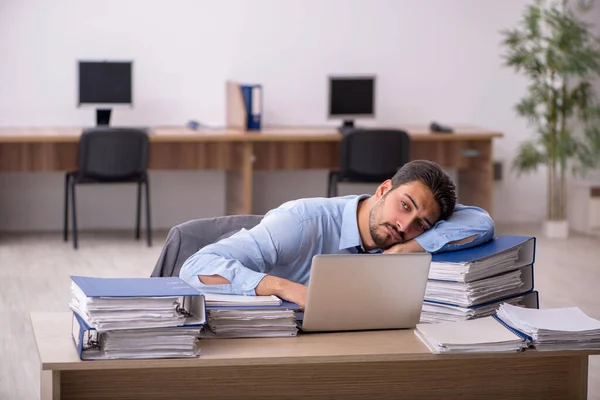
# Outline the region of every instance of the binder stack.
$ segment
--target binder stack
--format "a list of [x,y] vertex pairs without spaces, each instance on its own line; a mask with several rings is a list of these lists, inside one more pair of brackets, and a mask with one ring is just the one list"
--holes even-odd
[[542,351],[600,350],[600,321],[590,317],[577,307],[537,309],[514,306],[503,302],[495,315],[457,322],[423,323],[417,324],[414,333],[427,347],[433,354],[488,353],[527,351],[531,348]]
[[600,350],[600,321],[590,317],[577,307],[568,307],[536,310],[520,308],[506,304],[502,304],[494,318],[507,328],[524,338],[538,351],[588,350]]
[[539,308],[539,294],[534,288],[534,268],[536,241],[535,237],[499,235],[488,242],[473,248],[433,255],[420,319],[420,323],[463,321],[493,315],[502,303],[531,308]]
[[69,306],[73,312],[72,334],[81,359],[86,360],[129,358],[157,358],[196,357],[199,353],[197,341],[201,329],[205,321],[205,308],[204,297],[197,291],[179,278],[103,278],[72,276],[71,281],[72,298]]
[[296,312],[300,308],[296,305],[288,302],[284,302],[276,296],[252,296],[224,295],[205,293],[207,316],[207,323],[201,332],[200,338],[247,338],[270,337],[292,337],[297,336]]

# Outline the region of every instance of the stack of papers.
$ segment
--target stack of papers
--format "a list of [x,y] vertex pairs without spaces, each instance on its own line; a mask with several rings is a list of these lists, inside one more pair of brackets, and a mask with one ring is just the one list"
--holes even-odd
[[203,295],[178,278],[110,278],[78,277],[71,277],[71,289],[72,297],[69,306],[73,312],[73,337],[81,358],[87,360],[115,358],[155,358],[194,357],[198,355],[197,340],[205,321],[205,305]]
[[153,327],[176,327],[184,324],[186,315],[179,311],[182,300],[180,296],[160,297],[88,297],[73,280],[71,286],[72,297],[69,307],[84,318],[89,325],[101,332],[110,330],[148,328]]
[[104,350],[107,358],[157,358],[180,357],[196,357],[198,348],[196,346],[199,329],[190,327],[182,327],[180,328],[157,328],[151,329],[129,330],[109,331],[104,334]]
[[209,306],[278,306],[282,305],[282,300],[273,295],[269,296],[251,296],[229,295],[225,295],[209,293],[204,294],[206,305]]
[[521,245],[473,262],[462,262],[458,263],[444,262],[432,262],[430,268],[429,279],[456,281],[457,282],[469,282],[481,279],[502,273],[514,269],[519,256],[519,252]]
[[591,350],[600,349],[600,321],[588,316],[577,307],[546,309],[528,309],[517,307],[507,304],[502,304],[497,313],[497,318],[514,330],[528,338],[537,350]]
[[515,352],[523,350],[526,346],[525,342],[521,337],[507,329],[494,318],[490,316],[482,318],[458,322],[443,322],[432,324],[418,324],[414,332],[419,339],[425,344],[432,353],[437,354],[480,353],[494,353]]
[[514,294],[518,294],[524,283],[521,278],[521,270],[516,270],[504,274],[475,281],[463,282],[454,282],[429,280],[426,287],[425,300],[446,303],[464,307],[469,307],[473,305],[485,303],[487,301],[509,296]]
[[94,330],[86,332],[82,337],[87,340],[82,349],[81,358],[85,360],[118,359],[178,358],[197,357],[200,351],[197,345],[200,327],[180,327],[178,328],[155,328],[111,331],[100,333]]
[[[445,304],[426,302],[423,303],[420,319],[420,323],[448,322],[461,321],[494,315],[502,302],[495,301],[490,303],[483,304],[475,307],[463,307],[449,304]],[[503,300],[503,302],[515,305],[521,305],[525,296],[521,295],[508,299]]]
[[238,338],[265,337],[285,337],[297,335],[297,327],[294,310],[288,309],[233,309],[229,310],[221,309],[207,309],[207,318],[208,329],[203,330],[201,337]]
[[285,337],[296,336],[298,331],[296,322],[295,305],[282,302],[277,296],[255,296],[221,295],[206,293],[205,297],[207,306],[207,325],[201,332],[200,338],[245,338],[268,337]]

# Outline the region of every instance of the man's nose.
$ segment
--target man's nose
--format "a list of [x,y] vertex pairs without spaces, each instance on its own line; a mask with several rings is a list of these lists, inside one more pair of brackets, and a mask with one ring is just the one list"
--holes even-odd
[[414,217],[408,217],[402,221],[398,220],[396,223],[396,228],[397,226],[398,231],[406,233],[410,228],[413,225]]

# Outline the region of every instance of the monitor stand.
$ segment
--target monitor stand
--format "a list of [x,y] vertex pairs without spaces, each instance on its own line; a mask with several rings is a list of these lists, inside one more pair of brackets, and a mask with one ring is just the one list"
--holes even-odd
[[344,120],[342,124],[338,129],[340,133],[344,133],[349,131],[355,128],[354,121],[355,120]]
[[108,126],[110,122],[111,113],[112,109],[96,109],[96,125],[99,126]]

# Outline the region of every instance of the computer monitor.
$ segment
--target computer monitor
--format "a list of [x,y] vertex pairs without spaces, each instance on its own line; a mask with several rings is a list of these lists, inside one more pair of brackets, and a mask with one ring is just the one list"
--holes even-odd
[[78,61],[78,78],[79,98],[78,102],[79,106],[85,105],[97,107],[96,112],[96,121],[97,125],[109,125],[111,113],[111,106],[124,105],[132,105],[132,61]]
[[354,127],[354,119],[362,117],[374,117],[375,113],[375,76],[329,76],[329,118],[339,118],[343,119],[342,129],[346,129]]

